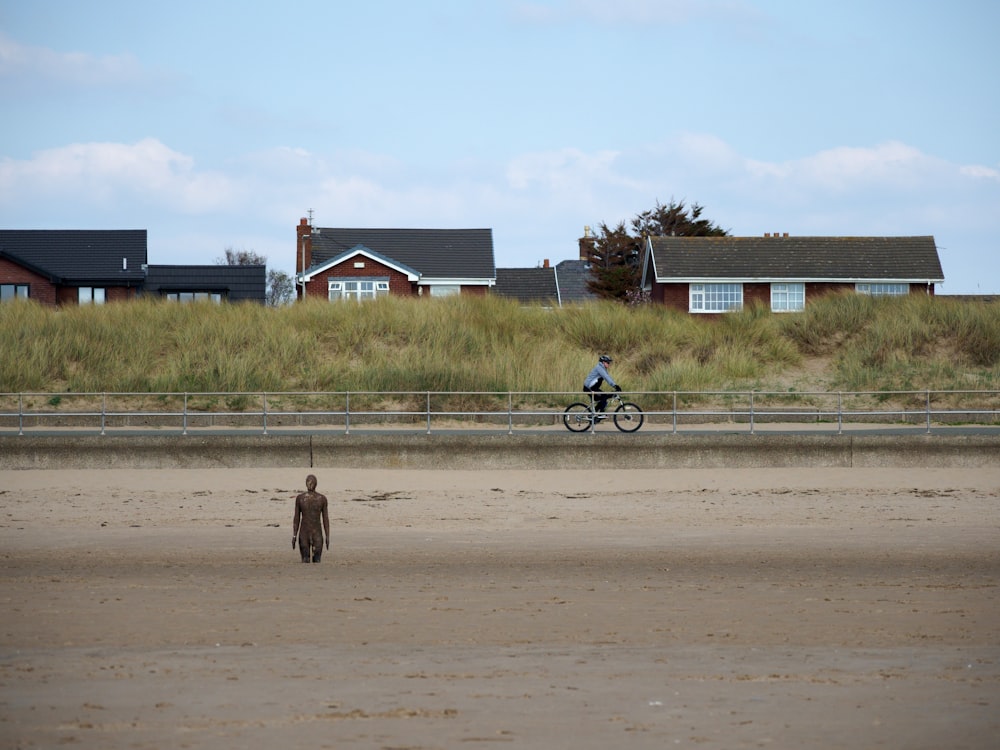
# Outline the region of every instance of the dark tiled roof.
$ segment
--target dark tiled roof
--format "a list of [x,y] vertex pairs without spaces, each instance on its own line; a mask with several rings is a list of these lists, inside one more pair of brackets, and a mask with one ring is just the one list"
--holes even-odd
[[888,280],[923,282],[942,282],[944,277],[933,236],[911,237],[650,237],[656,279],[663,282],[697,279],[738,279],[841,280],[845,281]]
[[266,299],[266,265],[149,265],[144,290],[151,294],[164,294],[172,292],[208,292],[221,293],[229,302],[250,301],[264,303]]
[[500,296],[516,299],[523,304],[536,303],[558,304],[558,290],[556,285],[555,268],[497,268],[494,293]]
[[578,260],[565,260],[556,265],[556,277],[560,295],[562,305],[591,301],[599,298],[590,290],[587,283],[591,278],[590,266],[586,261]]
[[122,286],[140,284],[145,276],[142,267],[147,261],[147,230],[0,230],[0,252],[12,261],[22,263],[62,284],[99,284],[111,286]]
[[312,235],[312,267],[317,267],[359,245],[365,246],[378,254],[417,271],[426,278],[477,279],[493,279],[495,275],[494,249],[491,229],[376,229],[320,228],[318,234]]

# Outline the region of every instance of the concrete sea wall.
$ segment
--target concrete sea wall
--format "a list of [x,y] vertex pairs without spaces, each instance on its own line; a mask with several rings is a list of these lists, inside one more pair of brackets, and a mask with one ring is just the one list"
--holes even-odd
[[118,435],[0,436],[0,470],[134,468],[138,469],[257,468],[481,469],[612,469],[831,467],[1000,467],[1000,435],[937,435],[682,434],[621,435],[617,434],[357,434],[132,436]]

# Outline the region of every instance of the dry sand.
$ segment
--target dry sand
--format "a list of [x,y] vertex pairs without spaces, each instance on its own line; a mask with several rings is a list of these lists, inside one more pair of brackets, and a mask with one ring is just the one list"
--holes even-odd
[[761,748],[998,748],[1000,738],[1000,470],[801,469],[638,471],[317,471],[319,489],[330,497],[333,545],[320,564],[304,566],[291,546],[292,497],[305,486],[303,470],[0,471],[0,553],[3,557],[0,665],[0,747],[175,748]]

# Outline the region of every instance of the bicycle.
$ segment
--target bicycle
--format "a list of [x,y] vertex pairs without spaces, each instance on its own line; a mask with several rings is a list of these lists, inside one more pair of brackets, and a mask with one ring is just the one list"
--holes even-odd
[[641,408],[634,403],[624,401],[618,392],[610,394],[608,405],[616,404],[614,410],[606,414],[594,411],[592,404],[586,404],[581,402],[573,403],[566,408],[563,414],[563,422],[567,429],[573,432],[581,432],[592,428],[598,422],[610,416],[616,428],[622,432],[631,433],[637,431],[644,422],[644,415]]

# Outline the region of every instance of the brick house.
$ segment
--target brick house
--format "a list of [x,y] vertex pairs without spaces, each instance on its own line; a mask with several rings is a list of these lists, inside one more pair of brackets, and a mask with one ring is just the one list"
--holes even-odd
[[266,266],[178,265],[147,265],[147,230],[0,230],[0,302],[17,298],[28,298],[47,305],[92,304],[129,300],[145,295],[153,295],[180,301],[203,299],[218,301],[253,301],[263,304],[266,300]]
[[710,314],[736,310],[753,303],[761,303],[776,312],[803,310],[808,300],[831,292],[847,290],[874,295],[935,294],[935,284],[945,281],[933,236],[899,237],[792,237],[775,234],[756,237],[648,237],[642,260],[642,286],[653,302],[694,314]]
[[386,294],[409,296],[445,296],[455,294],[486,294],[497,282],[491,229],[381,229],[313,228],[304,217],[297,228],[296,269],[297,296],[332,300],[373,298]]
[[0,301],[15,297],[29,298],[50,305],[101,303],[136,298],[144,283],[147,246],[146,230],[0,230]]

